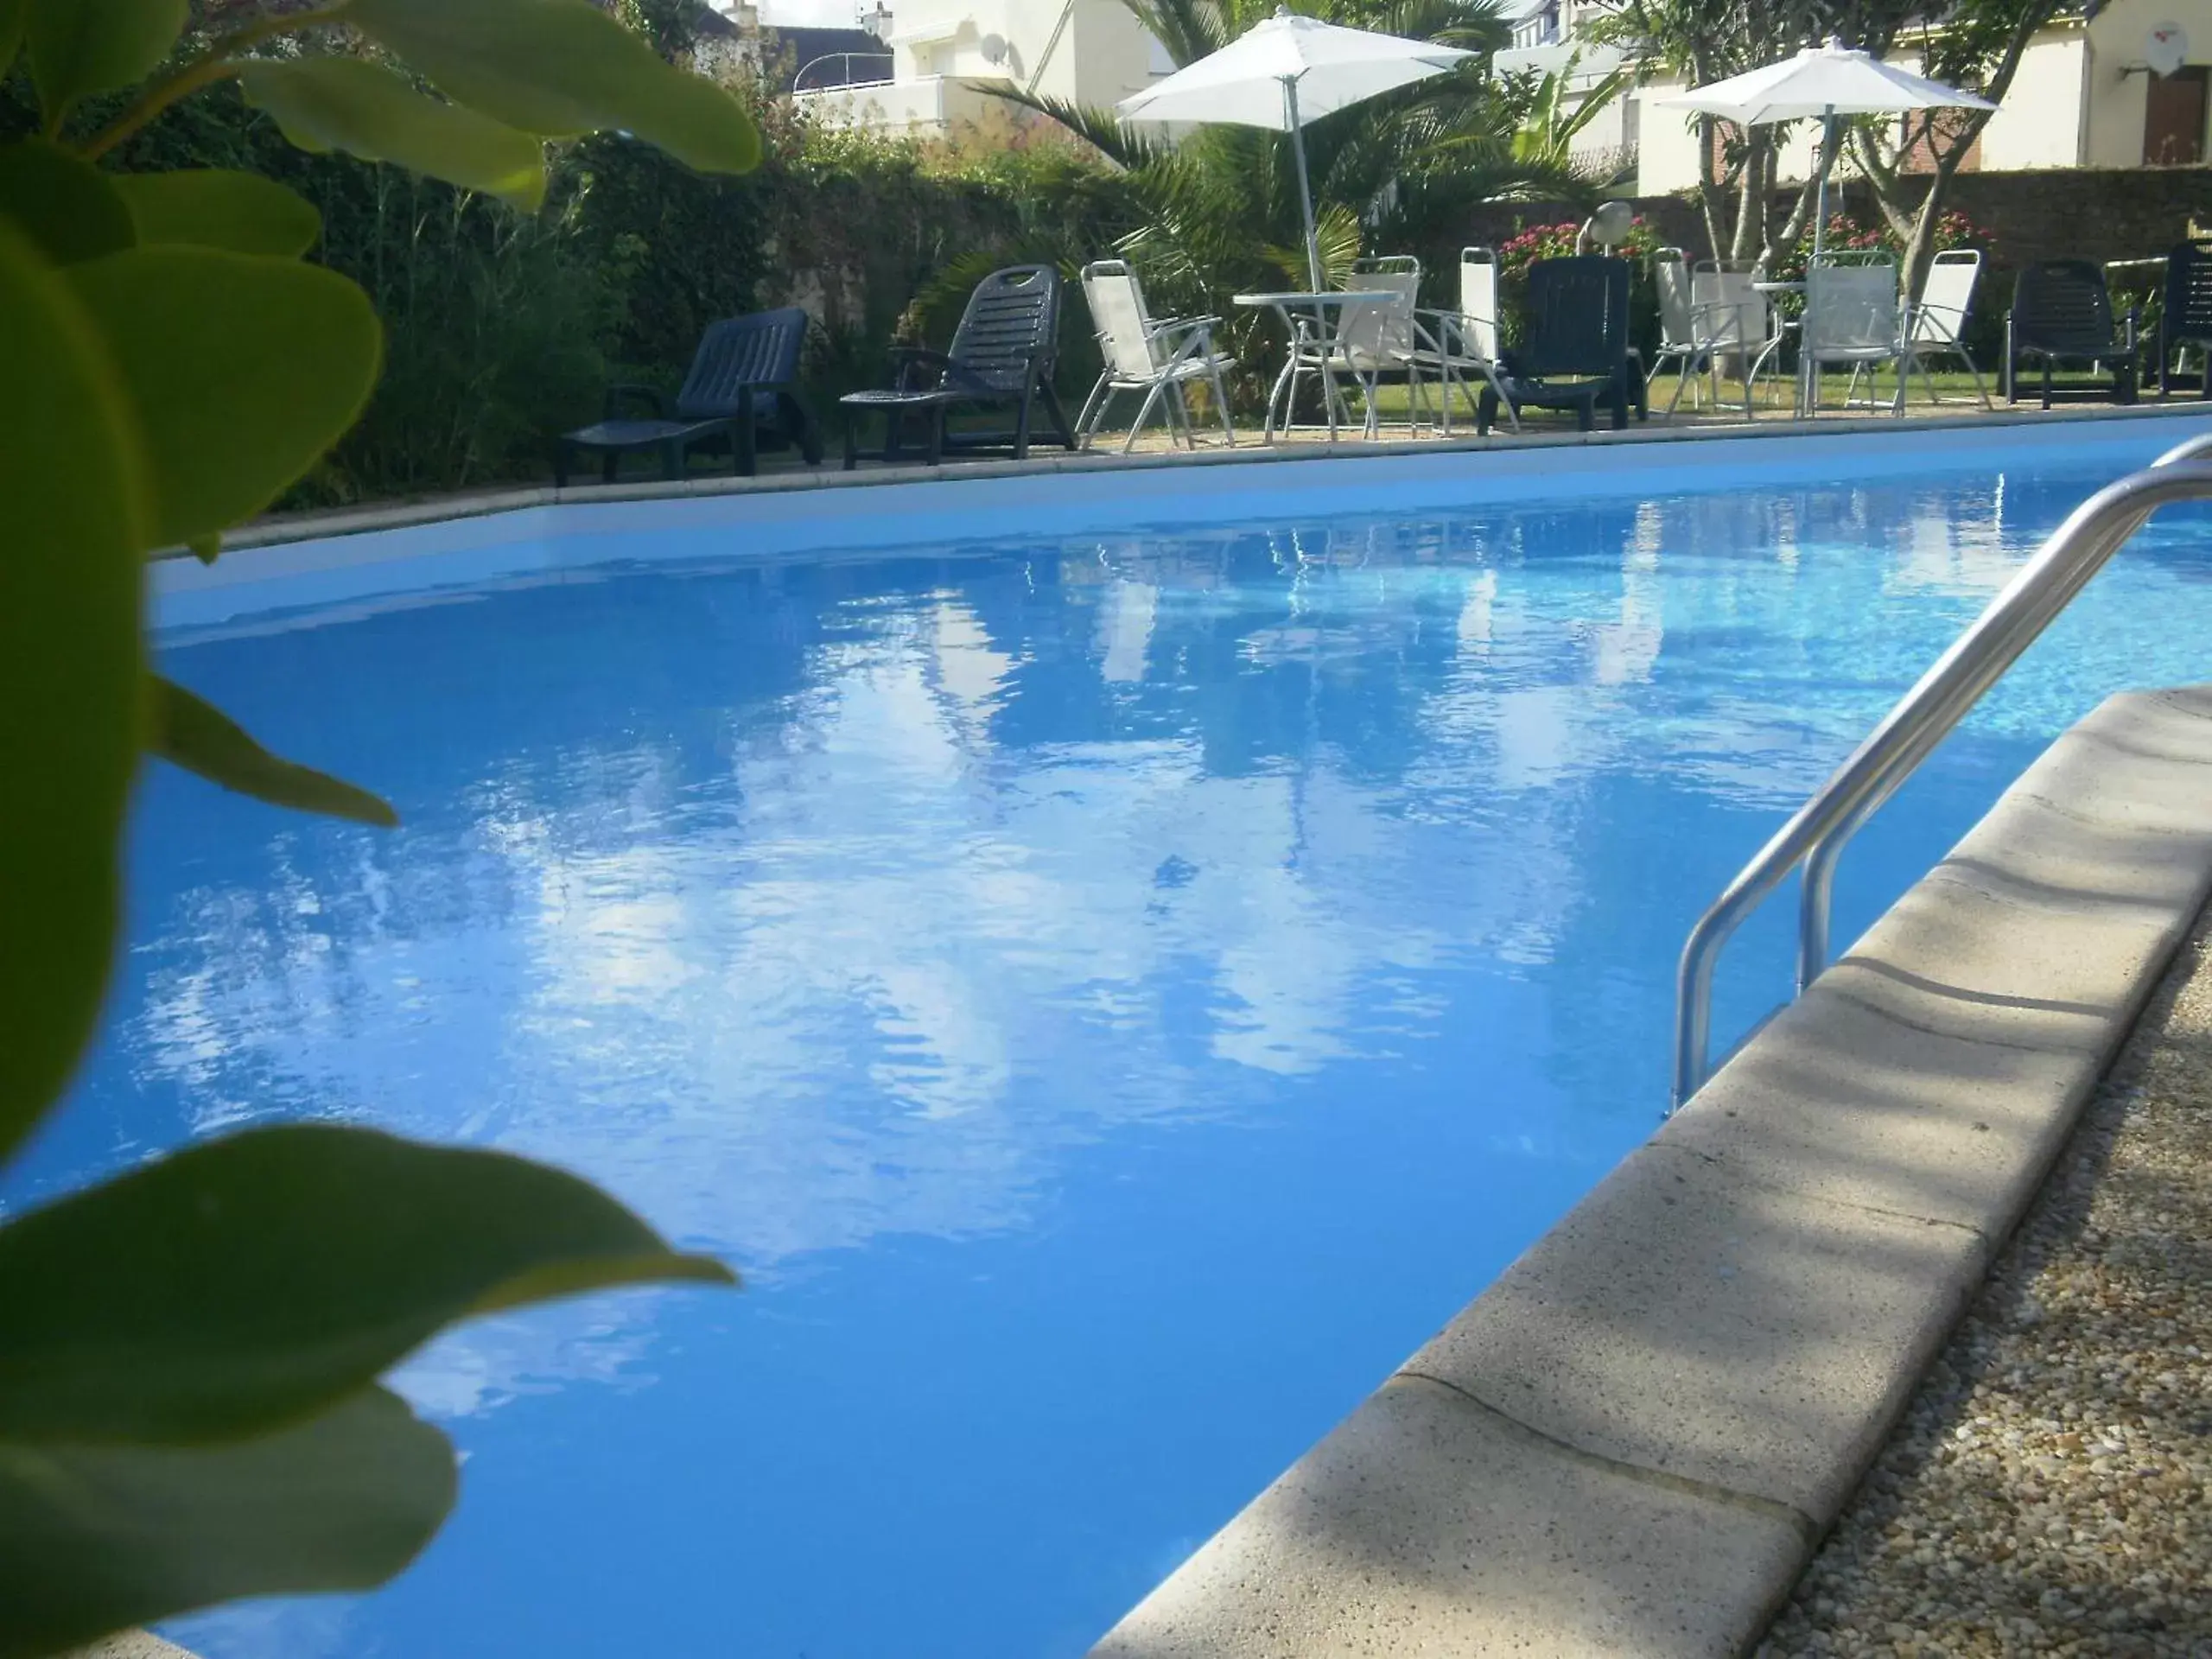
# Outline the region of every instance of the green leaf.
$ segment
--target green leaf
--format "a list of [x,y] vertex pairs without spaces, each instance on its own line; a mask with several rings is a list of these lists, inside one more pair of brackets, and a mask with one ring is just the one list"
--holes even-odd
[[416,1144],[372,1131],[323,1124],[258,1128],[189,1148],[0,1227],[0,1421],[13,1436],[95,1442],[193,1440],[260,1431],[355,1391],[449,1322],[474,1313],[601,1287],[657,1280],[734,1282],[719,1262],[676,1253],[632,1213],[578,1178],[501,1154]]
[[0,78],[3,78],[11,67],[20,48],[29,8],[29,0],[0,0]]
[[0,212],[50,260],[65,265],[126,249],[137,239],[130,214],[111,181],[96,168],[53,141],[34,137],[0,146]]
[[218,562],[221,550],[222,540],[219,532],[190,537],[186,543],[188,550],[202,565],[212,565]]
[[246,1596],[370,1589],[403,1571],[434,1535],[454,1503],[457,1476],[450,1444],[387,1389],[370,1387],[308,1421],[259,1438],[195,1447],[100,1446],[0,1442],[0,1659],[40,1659],[135,1624]]
[[149,751],[221,786],[278,805],[383,827],[396,827],[399,819],[388,803],[362,789],[317,770],[288,761],[269,752],[217,707],[165,678],[156,676],[149,742]]
[[369,300],[352,282],[321,267],[202,248],[138,248],[70,268],[65,275],[101,330],[137,410],[153,477],[154,546],[190,542],[259,513],[309,467],[354,421],[376,383],[382,333]]
[[313,205],[290,189],[257,175],[222,168],[117,175],[111,181],[142,244],[204,245],[245,254],[289,258],[306,253],[321,234],[321,217]]
[[760,133],[741,105],[719,86],[664,62],[643,39],[587,0],[476,0],[461,6],[447,0],[350,0],[346,20],[405,60],[452,99],[514,128],[553,137],[603,130],[626,130],[702,171],[744,174],[759,164]]
[[546,185],[543,140],[467,109],[425,97],[400,77],[379,67],[355,59],[325,57],[256,63],[240,73],[240,85],[248,101],[271,115],[291,143],[313,152],[340,150],[365,160],[389,162],[454,184],[495,195],[531,212],[543,204]]
[[71,107],[84,97],[130,86],[142,79],[164,60],[185,25],[188,0],[29,0],[27,33],[32,75],[49,129],[57,129]]
[[7,1033],[0,1044],[0,1158],[14,1147],[62,1088],[94,1026],[119,926],[119,845],[144,714],[139,617],[147,509],[144,475],[132,440],[130,410],[93,326],[56,271],[15,231],[0,226],[0,886],[8,895],[0,935],[0,1000]]

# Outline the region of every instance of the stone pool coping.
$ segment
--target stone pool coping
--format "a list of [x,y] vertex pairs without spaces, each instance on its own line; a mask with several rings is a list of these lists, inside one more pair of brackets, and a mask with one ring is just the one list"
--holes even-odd
[[[1066,474],[1104,473],[1484,453],[1510,453],[1649,444],[1728,443],[1866,433],[1934,432],[2212,416],[2212,400],[2108,407],[2012,408],[1923,415],[1777,418],[1732,423],[1676,424],[1657,421],[1622,431],[1571,431],[1332,443],[1308,440],[1263,447],[1255,441],[1229,450],[1040,453],[1022,462],[1003,460],[895,467],[873,466],[847,474],[833,463],[748,478],[720,476],[625,483],[499,487],[389,504],[269,517],[226,533],[226,550],[241,550],[432,524],[546,507],[750,496]],[[181,545],[156,555],[163,559],[190,557]]]
[[1104,1637],[1093,1659],[1303,1659],[1356,1654],[1730,1655],[1751,1649],[1874,1456],[2022,1214],[2212,887],[2212,686],[2114,696],[2050,747],[1975,828],[1800,1000],[1764,1027],[1696,1096],[1448,1325]]

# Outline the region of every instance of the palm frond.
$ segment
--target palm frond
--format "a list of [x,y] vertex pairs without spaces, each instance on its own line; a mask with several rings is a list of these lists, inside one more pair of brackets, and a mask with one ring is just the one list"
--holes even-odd
[[1155,157],[1164,147],[1124,126],[1112,111],[1046,95],[1035,94],[1006,83],[989,81],[964,82],[969,89],[1047,117],[1091,145],[1121,167],[1135,168]]

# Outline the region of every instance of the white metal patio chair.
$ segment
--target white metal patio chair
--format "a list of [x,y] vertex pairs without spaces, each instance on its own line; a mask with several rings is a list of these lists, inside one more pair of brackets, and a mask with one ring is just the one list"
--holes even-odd
[[1897,389],[1891,404],[1892,413],[1903,415],[1905,381],[1903,368],[1908,349],[1901,321],[1897,268],[1887,254],[1829,254],[1811,264],[1806,271],[1805,307],[1801,323],[1801,392],[1803,410],[1818,411],[1821,373],[1824,368],[1847,366],[1853,370],[1850,389],[1855,389],[1859,374],[1886,362],[1899,365]]
[[1193,381],[1207,381],[1230,447],[1235,447],[1235,432],[1222,376],[1235,359],[1213,349],[1212,330],[1220,319],[1204,317],[1156,322],[1150,318],[1138,277],[1125,261],[1103,259],[1084,266],[1081,275],[1085,297],[1094,321],[1104,365],[1077,423],[1077,443],[1088,448],[1116,394],[1126,391],[1145,394],[1122,448],[1127,454],[1156,406],[1163,408],[1171,432],[1197,448],[1185,389]]
[[1360,388],[1364,408],[1363,435],[1370,439],[1379,437],[1378,387],[1384,378],[1403,378],[1408,388],[1408,430],[1414,431],[1421,399],[1419,340],[1415,315],[1421,271],[1418,259],[1411,256],[1384,256],[1355,260],[1349,285],[1355,289],[1391,293],[1395,297],[1388,302],[1362,302],[1343,307],[1330,351],[1330,369],[1350,376]]
[[1716,410],[1720,405],[1724,363],[1733,363],[1743,385],[1745,417],[1753,418],[1757,377],[1774,367],[1784,335],[1770,299],[1755,286],[1762,276],[1758,267],[1733,269],[1709,258],[1689,264],[1680,249],[1662,249],[1655,256],[1653,270],[1662,325],[1662,340],[1650,372],[1655,378],[1671,362],[1678,371],[1677,384],[1663,414],[1673,416],[1686,390],[1695,384]]
[[1724,363],[1732,363],[1743,385],[1745,418],[1755,418],[1755,393],[1759,375],[1777,369],[1787,330],[1769,296],[1759,289],[1764,272],[1756,265],[1734,267],[1710,259],[1696,262],[1690,278],[1695,336],[1712,383],[1714,404],[1718,408]]
[[1953,249],[1936,253],[1929,265],[1918,302],[1912,307],[1906,337],[1908,367],[1918,371],[1931,404],[1942,403],[1928,368],[1928,359],[1955,356],[1971,376],[1983,408],[1994,407],[1980,371],[1963,342],[1984,258],[1979,249]]
[[1648,379],[1655,380],[1672,367],[1678,373],[1678,384],[1665,414],[1671,416],[1692,375],[1697,372],[1700,356],[1691,287],[1691,275],[1686,255],[1680,247],[1661,247],[1652,255],[1651,268],[1657,303],[1660,338],[1648,372]]
[[1517,415],[1498,381],[1500,293],[1497,257],[1491,248],[1478,245],[1462,248],[1459,256],[1459,288],[1457,310],[1415,310],[1416,360],[1438,383],[1441,434],[1450,436],[1454,396],[1463,391],[1474,407],[1479,389],[1468,389],[1469,379],[1482,381],[1496,391],[1514,432],[1521,430]]

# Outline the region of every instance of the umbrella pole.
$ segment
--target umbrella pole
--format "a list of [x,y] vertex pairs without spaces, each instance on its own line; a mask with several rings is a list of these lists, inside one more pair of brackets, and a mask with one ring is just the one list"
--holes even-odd
[[1299,117],[1296,82],[1294,77],[1283,79],[1287,118],[1293,140],[1312,292],[1322,292],[1322,276],[1306,154]]
[[1817,260],[1821,255],[1825,231],[1827,189],[1832,162],[1835,132],[1834,111],[1831,105],[1825,113],[1816,194],[1816,206],[1813,257]]

